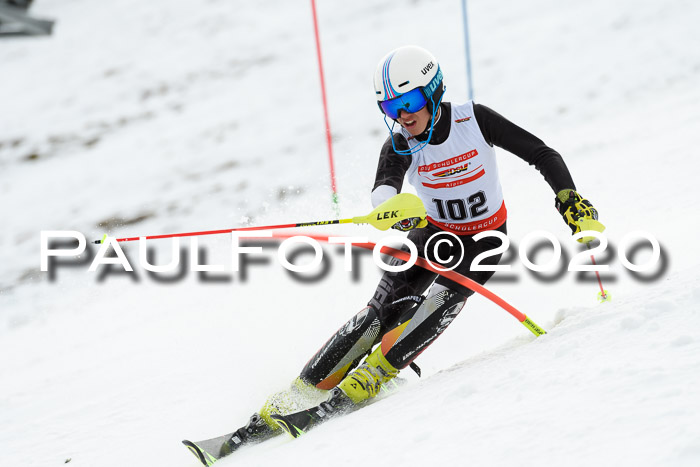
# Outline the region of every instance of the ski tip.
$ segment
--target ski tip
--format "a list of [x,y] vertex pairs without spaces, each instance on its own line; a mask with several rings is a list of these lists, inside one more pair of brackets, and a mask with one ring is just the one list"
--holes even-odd
[[[183,440],[182,442],[199,460],[203,465],[208,467],[212,465],[216,459],[215,459],[196,445],[196,444],[188,440]],[[208,456],[211,460],[207,459]],[[205,454],[207,455],[205,458]]]
[[285,417],[279,414],[272,414],[271,417],[279,426],[294,438],[297,438],[303,434],[304,432],[295,426]]

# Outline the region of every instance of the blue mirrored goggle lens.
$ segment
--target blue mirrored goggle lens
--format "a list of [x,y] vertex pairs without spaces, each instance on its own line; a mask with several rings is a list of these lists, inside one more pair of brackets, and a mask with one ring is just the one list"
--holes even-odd
[[410,113],[414,113],[426,106],[427,102],[420,88],[416,88],[396,98],[380,102],[380,106],[384,113],[392,119],[398,119],[398,111],[402,110]]

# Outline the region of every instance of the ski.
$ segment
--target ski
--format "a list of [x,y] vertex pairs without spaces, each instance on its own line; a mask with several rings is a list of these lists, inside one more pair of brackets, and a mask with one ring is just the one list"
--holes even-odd
[[[294,438],[297,438],[309,430],[335,417],[347,414],[354,411],[376,402],[396,392],[399,388],[405,384],[405,380],[401,378],[395,378],[388,383],[381,386],[381,394],[377,397],[366,401],[357,406],[337,387],[332,390],[329,399],[316,406],[297,412],[285,415],[276,414],[270,416],[280,427]],[[416,365],[414,370],[420,376],[420,370]]]
[[352,403],[342,392],[338,387],[332,391],[329,399],[312,408],[286,415],[276,414],[270,416],[280,427],[294,438],[297,438],[310,429],[336,416],[348,413],[355,410],[359,407]]
[[[285,415],[274,414],[270,417],[286,432],[296,438],[310,429],[336,416],[348,413],[382,399],[384,395],[389,395],[395,392],[405,381],[401,378],[396,378],[389,383],[391,384],[382,386],[382,394],[378,397],[358,405],[353,404],[338,387],[331,391],[329,399],[312,408]],[[222,458],[228,456],[242,447],[259,443],[272,438],[281,433],[281,430],[272,430],[256,412],[250,419],[248,424],[231,433],[217,437],[200,441],[183,440],[182,442],[197,458],[203,465],[209,467]]]
[[183,440],[182,442],[198,459],[205,466],[210,466],[220,459],[229,455],[244,446],[258,443],[274,437],[277,433],[267,426],[267,425],[258,414],[254,414],[247,425],[233,432],[217,437],[200,441]]
[[204,466],[209,466],[221,458],[233,452],[232,439],[236,432],[233,432],[225,435],[210,439],[195,442],[188,440],[183,440],[182,442],[200,461]]

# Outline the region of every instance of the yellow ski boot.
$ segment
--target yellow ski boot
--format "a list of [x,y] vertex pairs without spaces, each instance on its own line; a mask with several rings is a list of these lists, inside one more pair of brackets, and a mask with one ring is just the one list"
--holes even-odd
[[398,375],[399,371],[390,364],[381,352],[381,346],[378,346],[366,359],[364,363],[344,378],[338,386],[342,391],[355,405],[374,397],[378,394],[383,384],[389,381]]

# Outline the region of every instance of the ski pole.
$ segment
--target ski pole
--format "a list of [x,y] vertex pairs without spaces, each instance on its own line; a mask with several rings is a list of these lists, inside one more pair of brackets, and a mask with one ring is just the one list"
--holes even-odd
[[[316,226],[344,224],[348,223],[359,224],[369,224],[380,230],[386,230],[396,223],[402,220],[416,217],[425,218],[427,214],[426,210],[420,198],[410,193],[400,193],[381,204],[367,215],[344,219],[318,221],[273,225],[234,228],[215,230],[153,235],[142,237],[134,237],[116,238],[117,242],[137,241],[142,238],[149,240],[156,239],[224,234],[236,231],[251,231]],[[107,233],[100,239],[93,242],[100,245],[107,239]]]
[[[596,219],[583,218],[577,221],[581,232],[590,230],[597,232],[602,232],[605,230],[605,226]],[[596,269],[595,273],[601,290],[598,294],[598,300],[601,302],[611,301],[610,293],[604,289],[599,272]],[[590,251],[590,243],[597,238],[594,236],[585,236],[577,240],[581,243],[585,243],[587,249]],[[591,254],[592,265],[596,265],[594,256]]]
[[[598,298],[600,302],[610,301],[611,297],[608,291],[604,289],[601,278],[598,270],[595,271],[600,288],[600,292],[598,294]],[[595,261],[594,255],[590,255],[593,265],[598,265]],[[587,250],[590,250],[590,243],[586,243]]]

